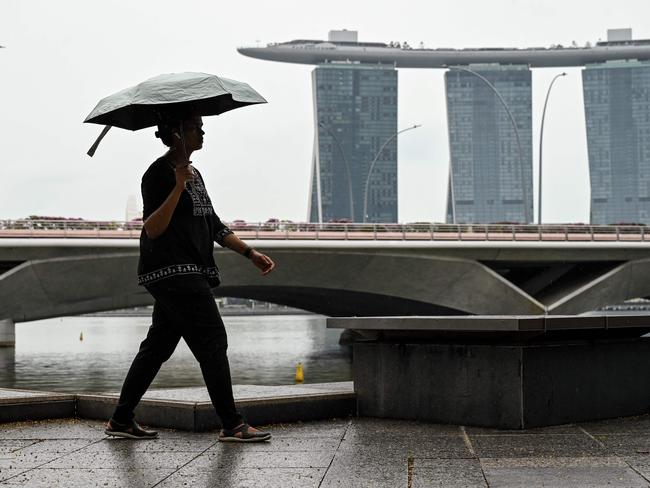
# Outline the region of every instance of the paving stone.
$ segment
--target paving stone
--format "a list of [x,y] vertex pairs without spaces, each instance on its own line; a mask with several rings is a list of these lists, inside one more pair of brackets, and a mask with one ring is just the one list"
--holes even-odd
[[463,437],[459,434],[453,435],[423,436],[409,433],[402,436],[393,435],[357,436],[350,438],[346,435],[339,448],[339,452],[369,450],[388,455],[393,452],[409,453],[416,457],[463,458],[474,457],[469,450]]
[[223,446],[221,450],[207,452],[192,461],[186,468],[189,471],[221,468],[236,465],[247,468],[327,468],[334,457],[334,452],[324,451],[271,451],[267,452],[247,450],[248,445],[233,444]]
[[268,488],[317,488],[325,472],[325,468],[252,468],[244,467],[235,464],[229,467],[198,471],[184,469],[175,473],[160,484],[158,488],[172,488],[181,487],[204,488],[222,487],[235,488],[249,488],[253,487]]
[[270,431],[274,439],[286,437],[294,438],[298,437],[303,438],[334,438],[341,439],[350,425],[350,420],[331,420],[325,421],[302,422],[282,424],[276,424],[268,426],[260,426],[260,428]]
[[67,440],[54,440],[36,441],[21,449],[0,455],[0,479],[6,479],[8,474],[12,475],[30,468],[42,466],[70,453],[86,446],[92,441],[84,439],[69,439]]
[[429,459],[413,458],[412,488],[439,487],[450,488],[461,487],[465,488],[486,487],[487,485],[484,478],[480,462],[476,459]]
[[4,467],[0,466],[0,483],[13,477],[17,475],[28,471],[34,467],[18,466],[14,467],[10,466],[8,467]]
[[327,472],[320,487],[323,488],[397,488],[406,487],[408,482],[408,474],[406,462],[398,464],[382,462],[382,458],[377,458],[374,466],[356,466],[333,464]]
[[81,439],[85,438],[90,439],[95,439],[104,437],[105,422],[76,419],[52,419],[48,420],[10,423],[2,425],[2,439]]
[[[153,427],[149,427],[159,432],[159,436],[158,440],[185,440],[199,442],[209,444],[218,441],[219,430],[217,430],[202,432],[194,432],[181,430]],[[123,439],[106,436],[104,436],[105,440],[110,441],[120,442],[124,441],[128,442],[128,439]]]
[[6,469],[17,469],[34,468],[55,459],[65,454],[53,452],[23,452],[23,450],[5,454],[0,457],[0,471],[4,471]]
[[559,434],[568,434],[581,435],[583,432],[579,425],[571,424],[566,424],[564,425],[543,427],[530,429],[523,429],[519,430],[515,429],[507,429],[509,430],[489,428],[468,426],[465,427],[466,433],[471,436],[484,435],[489,435],[493,436],[498,435],[508,436],[517,435]]
[[381,460],[381,464],[405,464],[411,454],[406,450],[398,450],[385,448],[383,449],[377,447],[365,448],[359,445],[358,448],[345,450],[337,450],[334,457],[334,462],[338,464],[345,465],[352,469],[358,466],[364,466],[369,467],[377,465],[378,460]]
[[562,488],[618,486],[625,487],[647,487],[648,483],[619,459],[608,457],[582,457],[578,458],[564,457],[554,458],[524,458],[481,459],[483,470],[490,486],[509,487],[547,487]]
[[650,487],[650,455],[646,454],[642,455],[621,456],[621,459],[647,479]]
[[47,488],[59,487],[72,488],[92,488],[96,487],[107,488],[132,488],[136,487],[140,488],[151,487],[173,473],[173,470],[156,468],[157,469],[118,469],[114,468],[108,469],[33,469],[3,483],[2,486],[12,487]]
[[[270,442],[252,443],[245,446],[246,451],[260,451],[264,452],[283,451],[328,451],[333,454],[338,447],[341,441],[337,438],[323,438],[275,437]],[[210,448],[208,452],[215,451],[219,451],[233,447],[233,446],[224,447],[224,443],[218,443]]]
[[48,464],[46,468],[61,468],[65,469],[84,468],[113,468],[129,470],[134,469],[161,468],[178,469],[196,457],[198,453],[192,452],[157,452],[135,451],[125,451],[121,449],[110,452],[92,452],[78,451],[55,460]]
[[650,415],[638,416],[612,419],[595,422],[583,423],[577,425],[593,435],[607,434],[644,433],[650,434]]
[[461,432],[459,426],[444,424],[439,424],[415,421],[365,418],[355,418],[348,430],[346,436],[398,435],[407,436],[416,434],[420,437],[425,437],[431,435],[457,435]]
[[597,439],[605,445],[607,449],[614,453],[623,455],[646,454],[650,454],[650,433],[637,432],[633,434],[609,434],[605,435],[601,434],[595,435],[596,440]]
[[87,448],[97,441],[92,439],[67,439],[63,440],[45,439],[46,440],[34,441],[28,441],[32,443],[19,451],[21,453],[50,453],[62,455],[81,449]]
[[597,442],[585,435],[544,434],[532,435],[515,434],[510,436],[503,435],[489,436],[474,436],[470,438],[476,454],[479,458],[497,458],[549,456],[605,456],[605,451]]
[[479,459],[484,469],[517,468],[536,468],[587,467],[597,467],[624,468],[628,466],[623,459],[616,456],[560,456],[556,457],[526,457],[504,458],[489,458]]
[[208,437],[198,437],[195,439],[190,435],[186,438],[168,438],[163,435],[157,439],[139,440],[133,440],[121,438],[109,438],[93,444],[83,451],[86,452],[120,452],[124,453],[129,452],[193,452],[197,453],[205,450],[216,443],[217,439],[216,435]]
[[18,450],[26,447],[32,444],[39,442],[38,440],[16,440],[18,439],[8,440],[0,439],[0,458],[5,454],[11,453]]

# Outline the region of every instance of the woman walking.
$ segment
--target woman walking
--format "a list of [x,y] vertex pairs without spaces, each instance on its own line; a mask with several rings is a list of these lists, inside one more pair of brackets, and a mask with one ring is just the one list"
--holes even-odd
[[138,269],[138,281],[155,299],[151,326],[127,374],[116,409],[105,430],[108,435],[139,439],[157,437],[157,432],[143,429],[134,421],[134,410],[164,362],[172,355],[182,337],[198,361],[212,402],[223,426],[219,441],[254,442],[269,440],[271,435],[249,426],[235,408],[227,351],[226,332],[211,290],[220,283],[218,270],[213,257],[214,241],[249,259],[265,275],[272,271],[275,265],[269,257],[248,246],[223,224],[214,211],[200,173],[191,165],[190,155],[204,146],[201,116],[191,115],[159,125],[156,135],[170,149],[149,167],[142,179],[143,215],[144,225],[140,240],[140,259]]

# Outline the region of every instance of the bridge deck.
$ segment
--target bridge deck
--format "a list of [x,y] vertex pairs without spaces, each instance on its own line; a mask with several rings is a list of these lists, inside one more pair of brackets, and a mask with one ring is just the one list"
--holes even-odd
[[[269,240],[321,240],[372,241],[495,241],[510,242],[514,241],[529,242],[592,242],[643,242],[650,241],[644,232],[629,233],[613,232],[528,232],[520,231],[502,232],[490,231],[478,232],[465,230],[440,232],[408,231],[338,231],[334,230],[304,231],[250,229],[236,230],[237,235],[244,239]],[[0,238],[71,238],[130,239],[140,238],[141,229],[122,229],[110,230],[98,229],[0,229]]]

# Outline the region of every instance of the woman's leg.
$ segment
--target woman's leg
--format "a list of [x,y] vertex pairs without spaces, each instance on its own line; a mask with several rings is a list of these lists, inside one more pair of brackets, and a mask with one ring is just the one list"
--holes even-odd
[[226,352],[228,346],[225,328],[213,295],[208,283],[203,279],[197,279],[184,289],[179,288],[174,295],[176,306],[169,310],[170,319],[182,332],[182,336],[200,365],[206,386],[215,409],[225,428],[231,429],[242,423],[242,418],[236,410],[233,395],[229,364]]
[[147,336],[141,344],[139,351],[133,361],[125,379],[117,406],[112,418],[120,424],[129,424],[134,416],[133,411],[157,374],[162,364],[171,356],[180,340],[181,334],[167,322],[165,308],[159,300],[164,300],[163,296],[156,296],[152,318],[152,324],[149,329]]
[[225,329],[214,300],[211,299],[215,312],[215,322],[217,318],[219,323],[213,326],[192,328],[182,335],[200,365],[204,380],[214,407],[225,429],[232,429],[243,422],[242,416],[236,411],[232,388],[232,383],[227,353],[227,339]]

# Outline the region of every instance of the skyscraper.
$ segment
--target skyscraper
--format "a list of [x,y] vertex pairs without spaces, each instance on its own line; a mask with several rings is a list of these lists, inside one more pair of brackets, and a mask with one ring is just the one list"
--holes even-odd
[[315,125],[315,134],[308,219],[313,222],[347,219],[356,222],[363,222],[364,196],[371,163],[377,158],[369,180],[367,200],[367,222],[397,222],[397,138],[392,139],[380,153],[381,148],[397,131],[397,70],[392,66],[345,63],[321,63],[312,72]]
[[[592,221],[597,222],[633,221],[646,223],[648,137],[643,118],[648,83],[646,67],[650,60],[650,39],[633,40],[631,28],[607,30],[607,41],[566,48],[561,46],[521,48],[414,48],[406,43],[360,42],[356,31],[330,31],[327,40],[315,38],[276,42],[263,46],[237,48],[240,54],[269,61],[316,65],[313,76],[316,129],[308,217],[312,221],[346,218],[363,221],[363,192],[373,154],[396,130],[396,109],[397,68],[447,69],[446,88],[450,151],[450,171],[448,183],[447,221],[460,223],[533,222],[531,68],[589,66],[585,71],[585,92],[592,190]],[[395,221],[397,216],[396,141],[390,141],[372,173],[369,200],[369,221]],[[624,65],[633,70],[628,87],[629,101],[622,95],[616,95],[623,105],[607,107],[603,100],[622,90],[611,72],[612,85],[599,79],[595,70],[606,68],[612,71],[621,60],[639,60]],[[634,204],[633,213],[605,216],[602,209],[618,198],[625,204]],[[612,126],[624,113],[628,114],[627,130]],[[621,198],[621,188],[632,185],[630,174],[635,175],[637,187]],[[509,115],[491,85],[503,100],[515,121],[516,133]],[[634,153],[634,158],[621,155],[626,147]],[[628,183],[620,183],[624,173]]]
[[[532,116],[531,73],[528,66],[491,64],[487,65],[470,65],[469,70],[451,68],[445,75],[450,153],[450,174],[447,216],[448,221],[459,223],[532,222],[533,210],[532,166]],[[499,93],[513,116],[517,128],[516,132],[508,113],[494,91],[480,76],[488,80]],[[521,147],[521,155],[517,137],[517,133]]]
[[592,224],[639,223],[650,224],[650,61],[616,61],[587,65],[582,73],[591,189],[591,220]]
[[130,221],[134,219],[142,219],[142,211],[139,206],[137,197],[131,193],[127,198],[125,213],[125,220]]

